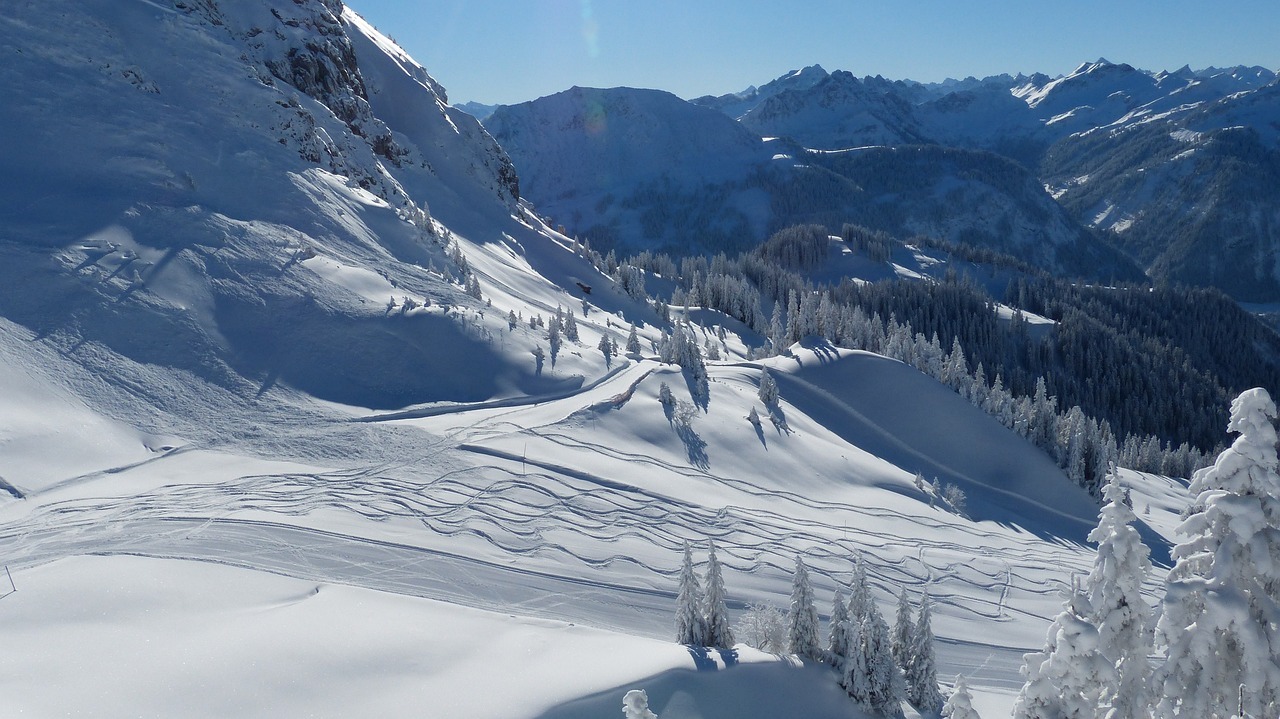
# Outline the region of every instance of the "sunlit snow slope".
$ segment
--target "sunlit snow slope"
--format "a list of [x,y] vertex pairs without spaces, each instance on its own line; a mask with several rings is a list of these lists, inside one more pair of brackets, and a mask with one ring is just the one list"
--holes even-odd
[[[700,312],[699,342],[726,328],[708,399],[684,425],[657,401],[664,382],[681,402],[692,401],[685,375],[651,356],[662,329],[653,310],[627,297],[524,205],[505,153],[411,59],[335,0],[76,3],[9,3],[0,14],[0,120],[16,139],[0,156],[0,340],[0,605],[0,713],[21,715],[382,716],[497,717],[578,717],[616,714],[626,689],[646,687],[661,717],[778,717],[782,705],[814,717],[855,716],[824,669],[752,651],[701,655],[669,643],[681,547],[717,542],[735,617],[751,602],[785,605],[797,553],[812,567],[823,613],[862,552],[884,611],[901,588],[933,595],[943,677],[968,673],[986,707],[1008,709],[1022,652],[1039,644],[1071,572],[1086,568],[1096,507],[1044,456],[942,386],[895,360],[814,345],[768,361],[782,390],[776,423],[749,424],[762,365],[748,361],[740,324]],[[577,312],[580,337],[539,369],[530,351],[548,342],[527,320],[560,307]],[[968,493],[967,514],[950,511],[914,486],[916,472]],[[643,352],[607,361],[596,345],[606,332],[622,343],[631,322],[640,324]],[[1152,500],[1152,524],[1163,528],[1180,507],[1175,485]],[[480,285],[481,300],[463,292],[468,271]]]

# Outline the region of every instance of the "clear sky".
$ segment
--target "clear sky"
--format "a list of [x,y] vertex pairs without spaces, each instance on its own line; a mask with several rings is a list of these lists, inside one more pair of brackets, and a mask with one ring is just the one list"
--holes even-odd
[[447,89],[451,102],[518,103],[576,86],[663,88],[685,98],[738,91],[810,64],[866,75],[925,81],[1020,72],[1059,75],[1100,57],[1150,70],[1249,64],[1280,70],[1280,0],[1189,1],[1071,0],[800,0],[790,3],[749,0],[346,0],[349,5],[412,54]]

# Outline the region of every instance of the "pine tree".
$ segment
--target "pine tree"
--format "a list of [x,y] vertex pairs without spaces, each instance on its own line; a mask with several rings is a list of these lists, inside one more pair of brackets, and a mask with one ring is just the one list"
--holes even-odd
[[905,674],[907,700],[922,713],[935,713],[941,710],[944,701],[938,686],[934,645],[934,638],[931,627],[931,603],[927,590],[922,596],[917,620],[913,629]]
[[776,382],[771,375],[766,367],[762,367],[759,381],[758,394],[759,399],[768,407],[775,405],[778,401],[779,397],[778,388]]
[[846,621],[847,627],[848,651],[841,664],[840,685],[854,702],[856,707],[863,711],[874,711],[871,701],[871,683],[864,650],[863,626],[851,617]]
[[826,661],[838,670],[842,669],[843,663],[849,651],[849,633],[847,605],[842,590],[836,589],[830,621]]
[[818,636],[819,622],[813,599],[813,594],[807,570],[801,558],[797,556],[796,561],[788,620],[789,647],[791,652],[804,659],[821,660]]
[[1229,716],[1241,709],[1250,717],[1280,716],[1280,596],[1280,477],[1276,452],[1277,434],[1272,422],[1277,408],[1266,390],[1257,387],[1240,394],[1232,404],[1228,430],[1240,435],[1212,466],[1195,472],[1189,488],[1201,510],[1186,518],[1178,531],[1188,537],[1173,550],[1175,565],[1167,580],[1163,611],[1157,630],[1169,650],[1158,680],[1164,691],[1156,715],[1166,718]]
[[899,716],[904,695],[903,676],[893,660],[891,648],[890,629],[873,601],[869,606],[863,626],[862,639],[865,662],[869,680],[869,703],[874,712],[886,717]]
[[914,639],[915,626],[913,622],[911,607],[905,588],[903,588],[899,596],[891,649],[896,664],[905,672],[908,668],[911,657],[911,649],[914,644]]
[[575,343],[579,341],[579,333],[573,309],[570,309],[565,320],[564,334],[566,339]]
[[558,321],[553,321],[549,327],[548,337],[552,368],[554,369],[557,361],[561,346],[561,339]]
[[860,553],[855,559],[854,573],[850,588],[850,595],[848,607],[849,618],[851,622],[860,625],[864,622],[869,607],[872,602],[863,558]]
[[677,598],[675,641],[679,644],[694,646],[706,646],[708,630],[703,613],[704,599],[702,589],[693,568],[691,550],[687,542],[684,549],[683,562],[679,579],[679,590]]
[[597,347],[602,353],[605,359],[607,365],[611,360],[615,351],[615,347],[611,337],[607,334],[602,334]]
[[948,719],[981,719],[972,705],[972,697],[963,676],[957,675],[953,690],[942,710],[942,716]]
[[1025,654],[1022,673],[1026,680],[1015,702],[1013,719],[1096,719],[1102,686],[1111,680],[1114,668],[1098,651],[1098,632],[1088,618],[1093,612],[1081,590],[1073,589],[1060,613],[1049,628],[1044,650]]
[[1148,716],[1150,669],[1148,657],[1153,650],[1151,633],[1148,629],[1151,613],[1142,596],[1142,584],[1151,567],[1148,550],[1133,525],[1137,518],[1125,501],[1126,491],[1120,483],[1118,473],[1113,469],[1103,494],[1107,503],[1100,512],[1099,524],[1088,537],[1089,541],[1098,543],[1097,555],[1085,587],[1093,612],[1092,621],[1098,630],[1100,653],[1117,668],[1113,680],[1104,687],[1100,699],[1102,705],[1111,707],[1107,719],[1138,719]]
[[769,337],[771,344],[773,355],[781,354],[782,349],[787,346],[781,302],[775,302],[769,328]]
[[632,322],[626,343],[625,348],[628,353],[637,354],[641,353],[641,347],[638,336],[636,326]]
[[726,649],[733,647],[736,641],[730,627],[726,602],[726,594],[720,564],[716,556],[714,542],[708,540],[708,564],[706,572],[706,588],[704,613],[707,630],[706,645],[712,647]]

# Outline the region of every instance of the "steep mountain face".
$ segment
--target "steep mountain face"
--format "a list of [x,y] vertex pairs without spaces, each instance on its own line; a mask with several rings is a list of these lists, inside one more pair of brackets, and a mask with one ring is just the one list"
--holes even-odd
[[[1110,257],[1120,276],[1134,275],[1111,245],[1134,258],[1155,279],[1212,285],[1242,299],[1264,302],[1280,301],[1280,288],[1275,285],[1277,203],[1262,191],[1274,174],[1274,152],[1280,139],[1280,86],[1274,72],[1257,66],[1153,73],[1099,59],[1060,77],[1007,75],[926,85],[822,72],[817,67],[791,73],[748,93],[693,101],[726,113],[760,136],[782,138],[777,155],[797,155],[787,144],[822,150],[924,144],[997,153],[1031,169],[1071,216],[1032,210],[1028,222],[1054,215],[1049,237],[1082,237],[1078,228],[1063,232],[1063,222],[1097,228],[1103,238],[1060,240],[1050,245],[1081,242],[1079,257]],[[850,220],[896,233],[931,233],[999,248],[1058,272],[1071,265],[1018,253],[1035,242],[1018,220],[1006,220],[1013,205],[1044,207],[1047,203],[1019,182],[1013,197],[997,197],[986,191],[968,196],[964,205],[952,188],[914,195],[915,207],[865,204],[862,197],[896,197],[886,175],[858,174],[857,189],[811,173],[789,188],[792,169],[775,166],[747,180],[745,187],[762,189],[771,199],[765,227],[776,228],[789,222]],[[694,226],[715,225],[712,212],[692,198],[655,189],[630,201],[635,208],[674,207],[680,221],[701,217]],[[720,186],[706,195],[742,209],[742,185]],[[578,207],[568,224],[591,235],[611,236],[602,225],[589,231],[578,223],[587,214]],[[736,237],[761,225],[761,221],[736,223],[721,217],[718,227],[736,227]],[[916,179],[924,167],[910,163],[896,170]],[[665,213],[642,209],[654,224]],[[635,217],[615,223],[617,229],[638,221]],[[734,243],[721,237],[714,246],[727,248]],[[947,222],[937,221],[936,212],[950,213]],[[800,187],[814,194],[815,200],[801,197]],[[941,169],[926,171],[940,179],[947,173]],[[975,155],[968,161],[995,166]]]
[[719,111],[735,119],[740,119],[747,113],[765,101],[782,93],[791,91],[802,92],[811,88],[827,79],[830,74],[819,65],[815,64],[789,73],[766,83],[758,87],[752,86],[742,92],[717,96],[705,96],[690,100],[691,103]]
[[[752,130],[751,120],[772,117],[789,123],[820,116],[839,124],[848,102],[871,100],[886,117],[906,107],[886,82],[836,72],[811,88],[831,102],[814,102],[801,90],[784,90],[765,100],[738,123],[719,113],[656,91],[579,89],[496,111],[485,125],[513,157],[529,197],[543,213],[603,251],[734,252],[750,248],[779,227],[818,221],[837,231],[847,221],[905,236],[921,234],[998,250],[1050,271],[1105,279],[1141,277],[1135,266],[1068,217],[1026,169],[984,150],[951,150],[939,146],[873,147],[850,151],[804,150],[784,141],[762,141]],[[903,141],[908,131],[890,131],[882,122],[861,139]],[[830,139],[842,136],[833,124]],[[795,101],[800,114],[787,111]]]
[[879,78],[858,79],[848,72],[836,71],[811,86],[785,90],[764,100],[741,117],[741,123],[763,137],[786,137],[814,149],[840,149],[860,146],[913,144],[923,141],[911,104],[901,97],[895,84]]
[[1154,123],[1117,132],[1067,139],[1050,150],[1044,163],[1049,181],[1059,183],[1058,199],[1068,210],[1112,234],[1122,246],[1145,263],[1154,279],[1186,284],[1219,287],[1241,301],[1270,302],[1280,297],[1280,202],[1269,189],[1280,183],[1280,150],[1250,127],[1197,132],[1168,123]]
[[759,194],[742,185],[742,180],[770,161],[774,151],[751,131],[721,113],[685,102],[668,93],[652,90],[576,88],[531,102],[497,108],[485,126],[513,157],[529,197],[543,213],[603,249],[635,250],[658,247],[691,250],[724,249],[754,241],[764,230],[766,208],[760,207]]
[[[255,397],[267,403],[299,391],[324,400],[385,407],[442,399],[481,399],[519,387],[539,387],[530,362],[505,355],[486,336],[480,301],[462,291],[467,276],[477,274],[494,291],[481,256],[493,251],[516,259],[525,243],[551,242],[521,216],[515,172],[505,153],[473,118],[448,106],[444,92],[423,69],[336,0],[216,2],[178,0],[167,6],[148,3],[87,7],[68,2],[63,13],[42,3],[18,3],[0,16],[0,49],[9,59],[0,70],[0,83],[13,97],[0,108],[0,122],[22,141],[0,155],[0,173],[24,180],[0,193],[1,316],[61,348],[69,358],[138,387],[183,421],[194,412],[180,386],[197,380],[218,391],[196,393],[217,407]],[[461,363],[487,369],[471,383],[435,382],[421,367]],[[413,299],[414,312],[387,310],[391,297]]]
[[1087,277],[1109,280],[1137,281],[1142,274],[1130,261],[1072,220],[1044,191],[1038,180],[1021,166],[994,153],[946,148],[934,144],[893,148],[870,148],[839,153],[812,153],[813,164],[851,180],[860,190],[830,216],[829,225],[840,215],[901,237],[922,235],[964,245],[997,251],[1058,275]]

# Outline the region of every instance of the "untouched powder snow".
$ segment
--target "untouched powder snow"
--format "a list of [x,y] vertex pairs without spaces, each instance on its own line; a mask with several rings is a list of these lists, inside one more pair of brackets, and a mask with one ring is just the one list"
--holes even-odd
[[410,706],[416,715],[437,717],[570,719],[621,715],[622,697],[629,688],[645,688],[652,708],[667,718],[731,719],[752,710],[777,717],[795,709],[810,717],[844,719],[855,716],[823,666],[806,666],[751,650],[695,655],[679,645],[551,621],[509,617],[437,602],[342,585],[320,584],[212,564],[132,557],[82,557],[56,562],[16,574],[19,591],[6,598],[0,622],[6,650],[0,657],[0,682],[6,714],[41,716],[76,714],[161,717],[402,716]]

